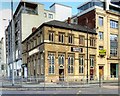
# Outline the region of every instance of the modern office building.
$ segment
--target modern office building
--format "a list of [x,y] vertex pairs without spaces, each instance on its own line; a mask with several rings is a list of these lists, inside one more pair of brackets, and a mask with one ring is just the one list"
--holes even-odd
[[[28,71],[28,78],[33,77],[37,78],[41,78],[46,77],[44,78],[46,82],[57,82],[62,80],[67,81],[77,81],[86,80],[87,68],[87,48],[89,49],[89,53],[88,54],[90,59],[89,60],[90,63],[88,67],[92,67],[94,70],[94,72],[89,79],[93,79],[94,75],[96,75],[96,52],[97,54],[96,45],[96,39],[97,33],[95,33],[95,31],[85,27],[79,25],[73,24],[70,23],[70,21],[67,23],[59,21],[54,20],[52,21],[51,21],[44,23],[35,30],[32,31],[34,32],[22,42],[23,48],[23,61],[24,65]],[[87,34],[88,32],[88,37],[89,39],[87,39]],[[88,40],[88,47],[87,44],[87,40]]]
[[[97,49],[96,58],[96,74],[98,78],[100,74],[102,75],[104,79],[115,80],[119,79],[118,78],[119,73],[118,71],[120,62],[120,33],[119,35],[120,29],[120,6],[118,2],[112,0],[113,2],[108,1],[110,0],[106,0],[104,3],[103,0],[90,0],[90,1],[83,4],[78,7],[78,11],[79,11],[77,15],[73,17],[72,18],[72,22],[77,24],[87,26],[94,29],[98,35],[97,34],[96,45]],[[89,68],[89,73],[91,73],[91,68]],[[87,21],[87,25],[86,23]]]
[[[8,76],[11,76],[12,74],[12,67],[13,61],[14,61],[15,61],[14,67],[15,71],[15,76],[21,76],[21,67],[23,63],[22,60],[22,47],[21,42],[27,38],[32,32],[32,29],[33,27],[36,28],[42,24],[44,22],[46,22],[52,20],[63,20],[67,19],[67,18],[72,16],[71,9],[71,7],[62,5],[56,3],[51,6],[49,10],[44,9],[44,5],[43,4],[30,2],[23,1],[21,2],[20,2],[15,12],[13,17],[14,21],[14,27],[15,31],[16,32],[12,33],[11,28],[11,23],[10,21],[9,25],[6,30],[6,52],[7,64],[9,65],[9,69]],[[62,9],[65,9],[62,12],[61,18],[58,18],[58,16]],[[13,55],[15,56],[15,60],[14,60],[13,60]],[[64,15],[67,11],[68,14]],[[27,71],[28,70],[24,71],[27,72]],[[13,46],[14,45],[16,46]],[[16,50],[13,50],[14,49]]]

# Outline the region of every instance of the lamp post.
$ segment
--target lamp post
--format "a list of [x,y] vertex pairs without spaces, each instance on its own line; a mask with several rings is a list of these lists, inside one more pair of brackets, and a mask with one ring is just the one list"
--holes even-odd
[[14,69],[15,57],[15,36],[14,35],[15,31],[14,26],[13,13],[13,0],[11,0],[11,9],[12,13],[11,11],[12,24],[11,33],[12,31],[12,43],[13,55],[12,53],[13,57],[12,70],[12,86],[14,86],[14,82],[15,84],[14,79]]
[[87,33],[87,76],[86,77],[87,79],[86,80],[88,85],[88,25],[87,27],[88,22],[88,18],[86,16],[85,18],[86,25]]

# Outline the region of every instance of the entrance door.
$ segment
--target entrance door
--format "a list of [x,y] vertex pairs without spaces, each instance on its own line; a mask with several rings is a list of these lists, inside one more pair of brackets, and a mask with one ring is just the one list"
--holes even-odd
[[99,66],[99,76],[104,76],[104,66]]
[[92,67],[90,70],[90,80],[93,80],[94,79],[94,75],[93,77],[94,74],[94,71]]
[[59,79],[60,81],[64,81],[64,69],[59,69]]

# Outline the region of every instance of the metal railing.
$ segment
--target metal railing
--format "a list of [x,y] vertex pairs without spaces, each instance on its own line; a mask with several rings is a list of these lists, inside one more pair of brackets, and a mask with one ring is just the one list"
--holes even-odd
[[[103,76],[105,77],[102,76],[98,78],[96,76],[92,76],[94,77],[90,79],[90,76],[87,77],[89,77],[88,81],[89,80],[88,84],[86,81],[86,76],[83,76],[83,78],[73,78],[67,77],[59,79],[59,78],[55,81],[47,82],[46,80],[50,78],[46,77],[43,77],[39,78],[31,77],[27,78],[19,77],[15,77],[15,83],[14,87],[15,86],[18,88],[27,88],[25,89],[31,88],[35,88],[36,90],[36,88],[44,90],[47,88],[51,88],[49,89],[54,88],[77,88],[88,87],[92,85],[100,87],[104,84],[102,83],[118,83],[118,82],[117,78],[116,80],[108,80],[104,79],[109,77],[107,76],[108,77]],[[2,83],[1,87],[12,87],[12,79],[7,77],[2,77],[4,78],[1,78]]]

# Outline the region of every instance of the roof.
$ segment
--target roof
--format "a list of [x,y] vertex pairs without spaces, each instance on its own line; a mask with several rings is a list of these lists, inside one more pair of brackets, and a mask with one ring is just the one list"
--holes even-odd
[[89,29],[91,28],[85,28],[87,27],[76,24],[68,24],[68,23],[55,20],[51,21],[47,22],[42,24],[48,26],[59,27],[60,28],[72,30],[84,32],[86,33],[88,30],[88,33],[92,34],[96,34],[95,30]]
[[55,4],[60,5],[66,7],[73,8],[71,6],[65,5],[58,3],[53,3],[49,8],[53,7]]
[[97,32],[96,34],[95,30],[88,28],[87,27],[76,24],[69,24],[65,22],[54,20],[47,22],[44,23],[35,30],[35,32],[34,32],[27,37],[22,43],[29,39],[32,35],[33,35],[40,29],[44,26],[46,26],[58,28],[71,30],[78,31],[86,33],[88,32],[89,34],[93,34],[97,35]]
[[111,0],[111,3],[116,5],[120,6],[120,0]]
[[15,16],[18,12],[19,11],[21,6],[24,6],[24,3],[26,3],[26,6],[33,8],[37,7],[38,4],[44,5],[43,4],[36,2],[38,3],[34,2],[32,2],[27,0],[23,1],[25,0],[21,1],[20,1],[15,11],[14,16],[15,18]]

